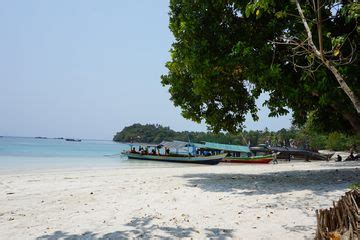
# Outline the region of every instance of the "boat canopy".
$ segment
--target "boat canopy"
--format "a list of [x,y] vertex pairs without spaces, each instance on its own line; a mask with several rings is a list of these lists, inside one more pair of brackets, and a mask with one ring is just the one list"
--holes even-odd
[[148,143],[127,143],[131,146],[135,146],[150,147],[158,147],[159,145],[160,144]]
[[209,142],[205,142],[205,148],[214,149],[222,150],[226,151],[235,152],[241,152],[250,153],[250,150],[248,146],[235,145],[225,144],[215,143]]
[[169,148],[173,148],[178,149],[188,147],[202,148],[206,148],[207,147],[203,144],[188,142],[183,141],[179,141],[173,140],[175,141],[164,141],[159,144],[161,146]]

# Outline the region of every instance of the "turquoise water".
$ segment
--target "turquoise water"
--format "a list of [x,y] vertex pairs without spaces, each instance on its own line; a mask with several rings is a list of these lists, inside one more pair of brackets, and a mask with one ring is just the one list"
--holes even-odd
[[42,139],[19,137],[0,137],[0,171],[7,171],[32,169],[75,168],[119,167],[134,168],[166,166],[181,166],[175,163],[168,163],[145,161],[128,160],[127,158],[121,155],[121,151],[129,149],[128,145],[111,141],[91,140],[83,140],[80,142],[72,142],[61,139]]

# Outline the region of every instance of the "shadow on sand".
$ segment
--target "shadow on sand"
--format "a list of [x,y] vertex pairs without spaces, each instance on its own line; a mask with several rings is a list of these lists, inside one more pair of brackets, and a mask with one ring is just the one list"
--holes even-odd
[[346,188],[352,183],[360,182],[360,167],[358,168],[349,169],[319,170],[300,170],[255,174],[233,174],[229,173],[219,174],[188,174],[181,176],[188,180],[187,186],[200,188],[205,191],[216,192],[229,192],[233,194],[252,195],[272,194],[283,193],[294,191],[309,190],[321,195],[327,192],[338,190]]
[[[183,238],[187,238],[191,237],[195,233],[199,233],[193,228],[171,227],[163,227],[152,223],[153,217],[143,217],[141,218],[134,218],[128,223],[124,225],[127,230],[120,231],[116,231],[102,235],[94,232],[85,232],[82,234],[72,234],[67,232],[59,231],[55,231],[54,233],[37,237],[36,240],[57,240],[61,239],[68,240],[88,240],[93,239],[106,240],[119,239],[138,238],[142,239],[159,238],[164,239]],[[210,238],[215,237],[219,239],[231,238],[233,230],[227,229],[209,228],[205,230],[206,238]]]

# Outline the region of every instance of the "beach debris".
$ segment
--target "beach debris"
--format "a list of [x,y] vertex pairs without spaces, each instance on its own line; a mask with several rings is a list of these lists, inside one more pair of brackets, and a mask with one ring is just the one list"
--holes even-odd
[[90,192],[91,195],[93,195],[93,192]]
[[333,202],[333,206],[329,209],[324,209],[316,210],[317,223],[316,240],[325,239],[329,239],[333,240],[338,239],[345,239],[354,240],[360,238],[360,222],[359,218],[360,214],[360,189],[355,189],[345,193],[340,199],[337,203]]
[[329,235],[329,239],[334,240],[341,240],[341,235],[337,232],[330,232]]
[[15,194],[14,192],[7,192],[6,195],[10,195]]
[[9,221],[13,221],[14,219],[14,217],[11,217],[7,220]]

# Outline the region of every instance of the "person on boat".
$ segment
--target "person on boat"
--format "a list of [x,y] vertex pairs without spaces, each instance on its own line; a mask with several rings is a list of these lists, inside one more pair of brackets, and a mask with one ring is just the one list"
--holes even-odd
[[170,155],[170,149],[169,148],[165,148],[165,153],[166,155]]
[[131,153],[137,153],[135,149],[135,147],[134,147],[131,149]]
[[155,155],[156,155],[156,151],[154,147],[152,150],[152,154]]
[[204,156],[208,156],[208,151],[206,150],[204,150],[203,153]]

